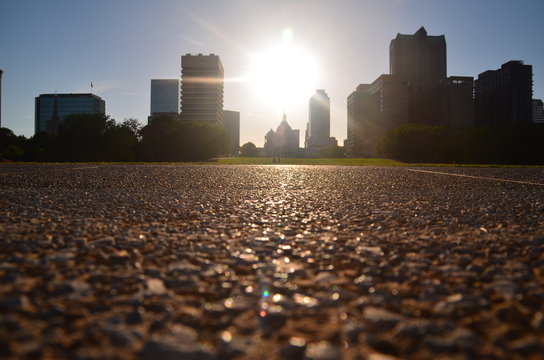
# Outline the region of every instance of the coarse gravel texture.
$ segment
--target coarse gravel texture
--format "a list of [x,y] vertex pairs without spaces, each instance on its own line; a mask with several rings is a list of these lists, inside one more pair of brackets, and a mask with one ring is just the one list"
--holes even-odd
[[544,359],[544,185],[544,169],[348,167],[326,166],[30,165],[1,165],[0,170],[0,358],[73,359],[369,359]]

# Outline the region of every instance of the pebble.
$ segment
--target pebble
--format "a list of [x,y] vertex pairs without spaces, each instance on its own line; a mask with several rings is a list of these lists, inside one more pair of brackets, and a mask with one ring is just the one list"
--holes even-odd
[[212,352],[206,347],[197,342],[197,334],[195,330],[181,325],[176,325],[165,334],[155,336],[144,345],[139,355],[140,359],[147,360],[155,359],[174,360],[184,359],[185,360],[211,360],[216,358]]
[[164,295],[167,291],[163,281],[159,279],[151,278],[152,279],[147,279],[146,283],[147,291],[152,295]]
[[372,307],[368,307],[364,309],[363,318],[364,324],[370,328],[378,331],[382,331],[389,330],[396,326],[400,322],[404,320],[404,317],[400,314],[382,308]]
[[307,360],[336,360],[341,358],[342,354],[339,348],[335,346],[329,342],[325,341],[320,341],[322,342],[308,344],[305,354]]
[[115,240],[114,238],[110,236],[106,236],[89,242],[86,244],[90,247],[101,247],[114,246],[115,244]]

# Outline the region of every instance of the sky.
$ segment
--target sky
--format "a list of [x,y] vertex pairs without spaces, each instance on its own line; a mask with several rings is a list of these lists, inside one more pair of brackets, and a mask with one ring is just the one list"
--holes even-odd
[[[188,53],[218,54],[225,71],[224,109],[239,111],[241,119],[240,143],[251,141],[262,147],[267,130],[278,127],[283,110],[291,127],[301,130],[301,143],[308,119],[308,86],[326,90],[331,100],[331,134],[342,144],[347,135],[347,96],[361,83],[371,83],[380,75],[389,73],[389,43],[398,33],[412,34],[424,25],[429,35],[446,35],[448,76],[475,76],[487,70],[496,69],[509,60],[522,60],[533,67],[533,98],[544,98],[544,1],[540,0],[252,0],[100,0],[86,1],[64,0],[1,0],[0,5],[0,67],[4,72],[2,83],[2,126],[28,137],[34,135],[34,97],[44,93],[75,93],[92,91],[106,101],[106,113],[117,121],[135,117],[145,126],[150,109],[150,79],[180,78],[181,56]],[[294,80],[266,85],[275,76],[263,76],[263,66],[256,66],[256,59],[276,55],[287,41],[298,55],[290,74],[307,74]],[[290,100],[280,99],[283,87]],[[267,62],[277,73],[282,70]],[[262,72],[255,76],[256,67]]]

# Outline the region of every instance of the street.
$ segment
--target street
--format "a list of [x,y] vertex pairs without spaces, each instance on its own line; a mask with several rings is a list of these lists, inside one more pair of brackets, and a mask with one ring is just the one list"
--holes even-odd
[[0,165],[0,358],[233,359],[390,359],[544,359],[544,168],[359,167],[274,165],[264,166],[174,165]]

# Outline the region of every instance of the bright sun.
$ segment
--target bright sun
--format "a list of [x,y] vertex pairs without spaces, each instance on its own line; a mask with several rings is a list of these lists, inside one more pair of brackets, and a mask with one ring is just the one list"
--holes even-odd
[[301,48],[293,44],[293,32],[289,27],[283,30],[282,37],[283,41],[279,44],[270,48],[259,54],[253,56],[252,60],[250,78],[259,96],[269,105],[276,108],[280,107],[284,110],[294,104],[308,99],[316,89],[318,78],[318,68],[315,59],[308,53]]

